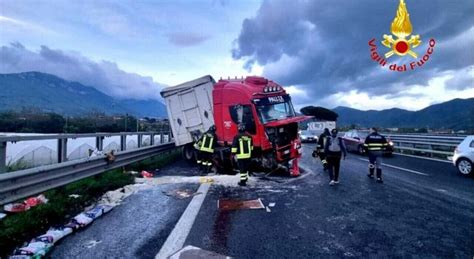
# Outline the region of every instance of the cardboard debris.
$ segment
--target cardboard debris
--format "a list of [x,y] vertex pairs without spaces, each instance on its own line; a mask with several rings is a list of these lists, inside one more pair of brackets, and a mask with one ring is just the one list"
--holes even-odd
[[208,177],[200,177],[199,182],[202,183],[213,183],[214,181],[212,178]]
[[218,208],[221,210],[230,210],[251,209],[265,209],[265,207],[262,202],[260,198],[259,199],[243,201],[235,200],[218,200]]

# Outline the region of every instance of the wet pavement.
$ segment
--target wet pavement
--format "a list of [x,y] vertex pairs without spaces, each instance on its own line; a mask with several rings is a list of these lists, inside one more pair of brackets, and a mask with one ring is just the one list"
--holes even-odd
[[[328,186],[329,177],[322,169],[320,162],[310,156],[312,144],[305,144],[302,162],[303,173],[299,178],[271,177],[267,181],[254,176],[248,187],[218,183],[212,184],[187,238],[185,244],[236,258],[305,258],[328,257],[450,257],[471,258],[474,254],[474,178],[458,175],[452,164],[399,156],[384,159],[384,162],[392,166],[408,169],[417,173],[386,167],[384,169],[384,184],[378,184],[367,177],[367,163],[364,157],[352,154],[342,163],[340,185]],[[122,204],[84,230],[64,239],[50,255],[54,258],[154,258],[191,199],[178,199],[166,196],[163,192],[179,189],[197,190],[199,183],[173,183],[159,185],[131,196]],[[269,210],[218,210],[217,201],[223,199],[250,200],[260,198],[265,206],[275,203]],[[186,176],[199,174],[193,166],[181,161],[159,172],[159,176],[181,175]]]

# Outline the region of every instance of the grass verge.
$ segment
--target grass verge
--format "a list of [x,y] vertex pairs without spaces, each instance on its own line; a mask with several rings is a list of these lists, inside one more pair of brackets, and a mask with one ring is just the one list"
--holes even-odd
[[[81,212],[86,207],[92,204],[107,191],[116,189],[135,182],[132,176],[123,172],[124,170],[119,168],[105,172],[101,174],[80,180],[62,187],[45,192],[45,196],[49,199],[48,203],[34,207],[25,212],[9,215],[0,222],[0,258],[6,258],[17,247],[37,236],[44,233],[52,226],[63,224],[67,223],[69,219]],[[146,170],[153,170],[175,161],[180,158],[180,150],[178,149],[173,151],[160,154],[154,157],[126,166],[124,169],[137,171]],[[81,196],[78,198],[72,198],[68,196],[72,194],[76,194]]]

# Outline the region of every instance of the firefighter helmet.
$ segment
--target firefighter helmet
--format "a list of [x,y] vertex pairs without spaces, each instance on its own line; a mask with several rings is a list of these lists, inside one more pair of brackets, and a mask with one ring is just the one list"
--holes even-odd
[[212,125],[211,128],[210,126],[208,131],[211,132],[215,132],[216,130],[216,129],[215,125]]

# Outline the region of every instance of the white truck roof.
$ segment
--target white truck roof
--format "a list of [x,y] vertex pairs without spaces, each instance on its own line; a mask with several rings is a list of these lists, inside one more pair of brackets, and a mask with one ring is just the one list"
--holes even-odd
[[160,93],[163,98],[167,97],[168,96],[173,95],[181,91],[184,91],[194,87],[197,87],[203,84],[205,84],[211,81],[214,86],[215,82],[215,81],[212,76],[208,75],[205,75],[205,76],[186,82],[178,85],[169,87],[162,89]]

